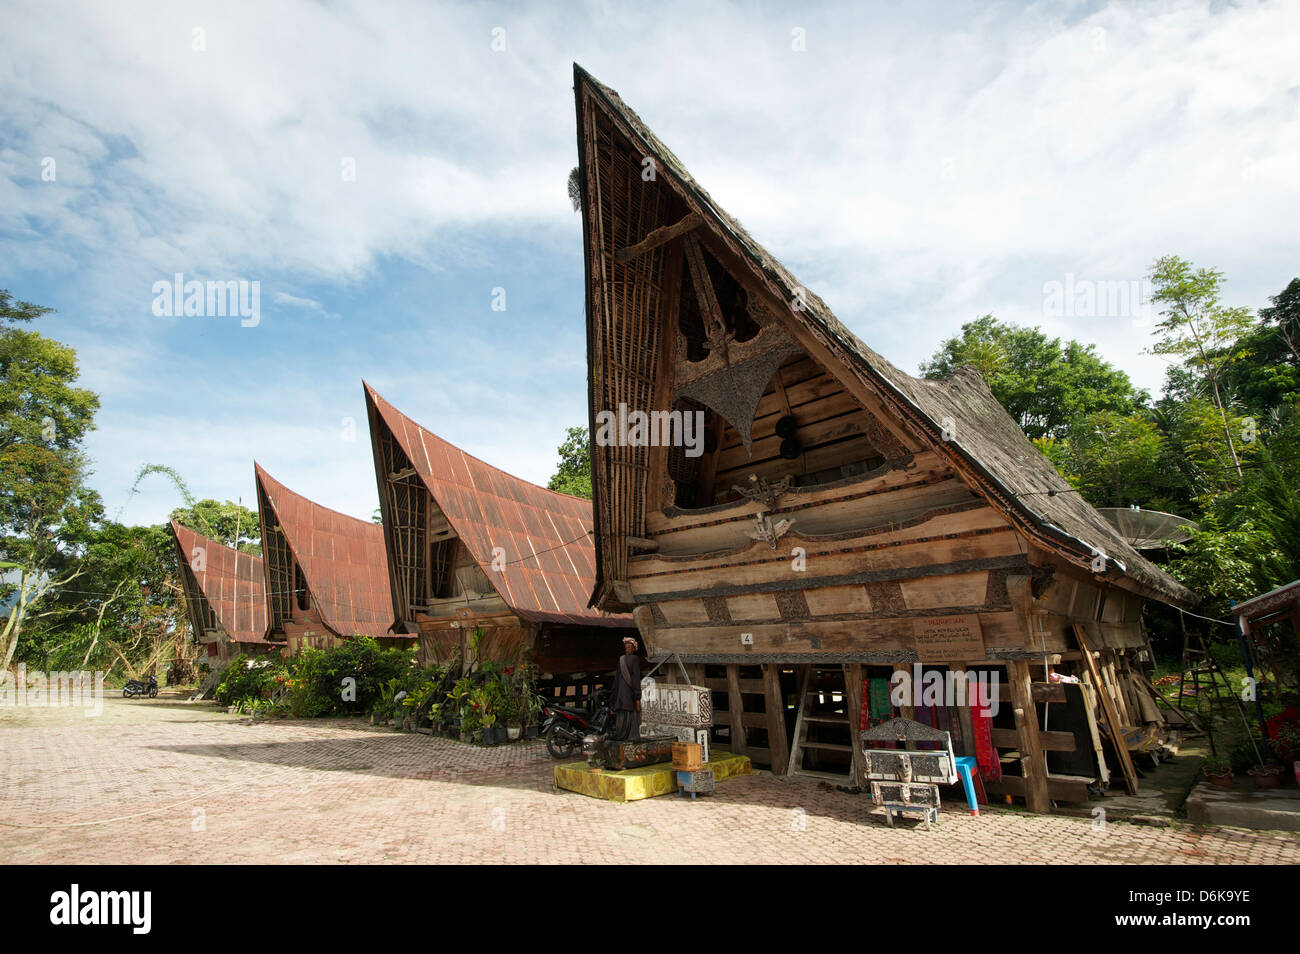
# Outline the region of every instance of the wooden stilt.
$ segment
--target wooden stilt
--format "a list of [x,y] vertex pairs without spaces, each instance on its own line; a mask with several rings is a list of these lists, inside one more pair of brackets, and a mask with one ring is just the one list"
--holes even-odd
[[1031,678],[1027,660],[1013,660],[1008,662],[1007,671],[1012,697],[1016,727],[1019,741],[1021,770],[1024,781],[1026,805],[1030,811],[1045,814],[1050,813],[1051,805],[1048,789],[1046,768],[1038,728],[1037,709],[1032,697]]
[[730,720],[731,752],[736,755],[747,755],[747,736],[744,724],[744,708],[740,685],[739,664],[727,664],[726,669],[728,692],[728,707]]
[[863,699],[863,673],[861,664],[844,664],[845,694],[845,708],[848,719],[850,744],[852,748],[850,786],[860,786],[865,785],[866,773],[865,758],[860,738],[861,714]]
[[[906,663],[897,663],[893,665],[894,672],[902,672],[906,674],[908,679],[908,684],[911,685],[913,671],[911,665]],[[899,706],[899,712],[901,717],[912,721],[915,717],[915,708],[913,705]],[[910,694],[906,698],[910,698]]]
[[780,668],[774,664],[768,664],[763,667],[765,690],[765,706],[767,718],[771,770],[774,775],[788,774],[789,754],[785,725],[785,707],[780,685]]

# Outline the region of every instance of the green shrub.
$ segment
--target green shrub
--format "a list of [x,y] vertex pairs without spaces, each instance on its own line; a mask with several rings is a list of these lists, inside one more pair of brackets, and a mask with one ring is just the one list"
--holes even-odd
[[242,653],[233,659],[224,672],[222,680],[215,690],[215,699],[221,705],[225,706],[241,704],[252,700],[267,697],[284,682],[286,671],[280,653],[271,653],[251,658]]
[[414,653],[411,649],[383,649],[373,637],[355,636],[328,650],[304,648],[292,659],[290,669],[290,712],[296,717],[315,717],[333,715],[359,715],[369,712],[382,700],[385,687],[395,679],[401,684],[412,678]]

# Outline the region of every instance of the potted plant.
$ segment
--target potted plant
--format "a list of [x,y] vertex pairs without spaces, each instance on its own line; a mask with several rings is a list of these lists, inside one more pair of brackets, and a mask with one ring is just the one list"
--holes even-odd
[[1233,787],[1234,774],[1230,762],[1226,758],[1219,756],[1213,756],[1206,759],[1202,767],[1202,771],[1209,784],[1220,788],[1229,789]]
[[1284,767],[1276,764],[1261,764],[1252,767],[1247,771],[1258,789],[1276,789],[1280,787]]
[[489,711],[482,715],[482,729],[480,735],[480,744],[484,746],[491,746],[497,743],[495,728],[496,718],[495,714]]

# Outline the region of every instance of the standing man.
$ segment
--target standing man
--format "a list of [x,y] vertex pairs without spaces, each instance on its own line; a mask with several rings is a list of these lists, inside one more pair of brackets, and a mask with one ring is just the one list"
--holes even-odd
[[611,738],[620,741],[634,741],[639,739],[640,731],[641,662],[638,652],[638,642],[630,636],[623,639],[624,653],[620,658],[615,676],[614,716],[615,722]]

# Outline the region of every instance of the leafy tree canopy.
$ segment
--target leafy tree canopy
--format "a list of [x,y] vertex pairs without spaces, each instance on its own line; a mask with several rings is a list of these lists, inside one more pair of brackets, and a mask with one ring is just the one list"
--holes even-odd
[[1071,341],[1063,345],[1059,338],[1049,338],[1041,330],[999,321],[990,314],[963,325],[960,335],[944,342],[930,360],[921,364],[922,375],[932,379],[948,376],[962,366],[972,366],[982,374],[994,394],[1030,438],[1059,437],[1071,423],[1084,416],[1103,411],[1122,415],[1134,413],[1150,399],[1146,391],[1135,389],[1127,375],[1097,355],[1094,346]]
[[566,429],[566,438],[558,449],[559,461],[557,470],[548,483],[548,489],[591,499],[592,489],[589,430],[585,427],[571,427]]

